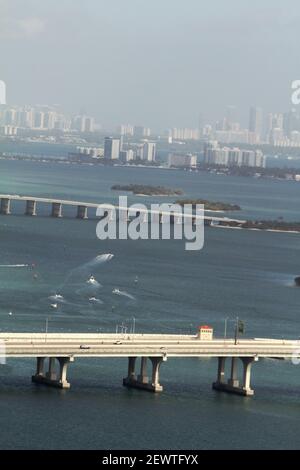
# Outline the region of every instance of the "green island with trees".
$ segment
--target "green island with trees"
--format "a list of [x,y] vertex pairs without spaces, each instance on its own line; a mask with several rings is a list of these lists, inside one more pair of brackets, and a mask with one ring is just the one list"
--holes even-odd
[[131,192],[136,195],[155,196],[165,196],[182,195],[184,191],[177,189],[172,189],[160,186],[141,185],[135,184],[130,184],[128,185],[115,185],[111,187],[112,190],[117,191],[122,191]]
[[242,209],[239,205],[220,202],[209,201],[204,199],[184,199],[182,200],[177,200],[176,203],[182,206],[186,205],[184,204],[189,204],[194,206],[198,204],[199,205],[201,204],[205,206],[205,210],[212,211],[224,212],[225,211],[237,211]]

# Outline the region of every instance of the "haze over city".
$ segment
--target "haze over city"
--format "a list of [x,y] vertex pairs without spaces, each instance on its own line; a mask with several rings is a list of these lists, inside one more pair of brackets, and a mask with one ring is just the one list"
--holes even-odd
[[122,122],[144,123],[158,131],[173,126],[197,127],[200,113],[208,121],[218,119],[225,107],[231,104],[237,107],[239,119],[247,123],[249,107],[254,104],[270,111],[287,111],[290,107],[290,83],[299,76],[297,62],[300,7],[296,0],[289,0],[283,4],[277,0],[272,2],[228,0],[225,5],[223,1],[175,0],[153,1],[137,0],[89,0],[85,2],[66,0],[55,1],[19,0],[0,0],[0,31],[1,79],[9,84],[8,102],[15,104],[58,104],[71,112],[83,111],[93,115],[107,126],[114,126]]

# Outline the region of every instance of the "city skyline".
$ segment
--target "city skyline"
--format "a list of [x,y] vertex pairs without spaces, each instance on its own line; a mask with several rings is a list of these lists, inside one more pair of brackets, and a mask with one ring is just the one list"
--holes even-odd
[[[188,139],[194,140],[193,133],[208,125],[215,126],[217,130],[223,130],[229,124],[237,124],[259,135],[263,133],[265,129],[269,124],[270,116],[282,116],[289,113],[297,113],[298,109],[290,103],[286,108],[279,110],[274,107],[270,110],[263,109],[261,105],[250,104],[248,107],[248,113],[236,105],[227,104],[224,109],[222,118],[222,113],[214,119],[206,120],[201,113],[191,126],[176,126],[166,125],[161,127],[151,126],[151,129],[154,129],[156,134],[160,134],[168,130],[178,129],[184,133],[186,130],[190,136]],[[11,102],[9,103],[6,98],[7,94],[7,85],[4,80],[0,80],[0,104],[12,109],[28,111],[33,110],[39,110],[43,112],[59,113],[75,120],[74,128],[84,133],[87,127],[88,132],[92,132],[96,129],[102,127],[110,132],[113,129],[119,129],[121,135],[132,135],[136,132],[145,132],[145,137],[150,136],[150,128],[141,125],[142,122],[149,122],[146,115],[143,120],[138,123],[133,124],[125,123],[126,119],[122,122],[115,119],[113,124],[109,126],[104,115],[101,123],[94,114],[93,116],[86,112],[86,107],[81,106],[80,110],[73,112],[66,110],[59,104],[50,104],[26,103],[18,104]],[[44,126],[30,126],[38,128]],[[242,114],[245,118],[241,119]]]
[[[248,112],[248,124],[244,125],[238,120],[237,107],[229,104],[224,110],[222,118],[210,123],[200,118],[198,127],[189,128],[185,127],[166,127],[157,131],[144,125],[124,124],[119,124],[113,128],[108,128],[105,124],[97,122],[96,118],[83,112],[75,114],[66,113],[57,105],[52,106],[46,105],[18,105],[2,104],[0,110],[0,134],[10,136],[18,136],[21,129],[36,131],[59,131],[63,133],[74,132],[91,134],[96,132],[144,139],[160,135],[168,138],[169,142],[176,141],[201,140],[216,140],[224,144],[237,143],[255,145],[266,143],[281,147],[300,147],[300,114],[296,107],[286,112],[270,112],[256,106],[251,106]],[[5,102],[6,83],[2,82],[2,102]]]

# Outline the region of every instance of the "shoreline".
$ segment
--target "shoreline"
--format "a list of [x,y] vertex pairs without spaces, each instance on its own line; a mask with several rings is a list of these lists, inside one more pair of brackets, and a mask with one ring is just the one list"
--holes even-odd
[[251,231],[264,232],[283,233],[293,234],[297,234],[300,235],[300,229],[299,231],[287,230],[266,229],[252,228],[239,227],[220,225],[212,225],[209,227],[214,228],[220,228],[224,229],[241,230]]

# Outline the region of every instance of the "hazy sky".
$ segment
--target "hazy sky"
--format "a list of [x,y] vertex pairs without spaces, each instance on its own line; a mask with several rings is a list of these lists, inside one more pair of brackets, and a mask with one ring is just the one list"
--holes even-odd
[[223,116],[226,105],[235,104],[244,120],[251,104],[257,104],[270,111],[290,109],[290,85],[292,80],[300,78],[300,0],[153,0],[0,0],[0,79],[7,81],[8,101],[15,104],[31,103],[60,104],[67,110],[76,111],[83,107],[106,126],[126,122],[147,125],[158,129],[175,126],[197,126],[198,116],[201,112],[209,120]]

